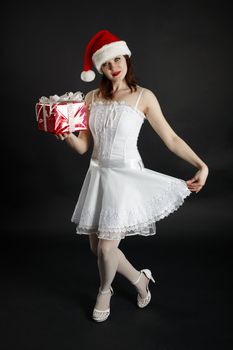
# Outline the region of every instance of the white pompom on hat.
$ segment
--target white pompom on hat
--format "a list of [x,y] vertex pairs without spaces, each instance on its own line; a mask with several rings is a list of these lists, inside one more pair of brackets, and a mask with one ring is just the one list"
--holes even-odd
[[92,69],[92,65],[93,63],[99,73],[102,74],[101,68],[102,64],[118,55],[126,55],[131,56],[131,52],[128,47],[125,41],[120,40],[119,38],[111,33],[107,30],[101,30],[95,34],[89,42],[85,50],[84,61],[84,65],[83,70],[81,74],[81,79],[86,82],[94,81],[95,77],[95,73]]

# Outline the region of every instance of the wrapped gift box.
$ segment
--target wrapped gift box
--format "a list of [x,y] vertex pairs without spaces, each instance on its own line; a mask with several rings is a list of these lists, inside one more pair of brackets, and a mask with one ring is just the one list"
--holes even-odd
[[48,97],[42,96],[36,104],[36,115],[37,125],[38,129],[47,132],[55,134],[63,134],[67,132],[73,132],[87,129],[87,107],[85,102],[83,93],[79,91],[75,93],[70,92],[65,94],[61,96],[55,95]]

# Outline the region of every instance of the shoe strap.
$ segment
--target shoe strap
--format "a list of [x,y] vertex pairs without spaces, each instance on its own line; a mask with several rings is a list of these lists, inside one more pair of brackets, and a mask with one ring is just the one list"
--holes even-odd
[[137,280],[133,283],[132,284],[134,285],[138,283],[142,274],[142,271],[140,271],[140,274]]

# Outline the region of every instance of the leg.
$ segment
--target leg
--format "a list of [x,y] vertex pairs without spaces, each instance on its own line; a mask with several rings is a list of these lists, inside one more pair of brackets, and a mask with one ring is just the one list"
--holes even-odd
[[[127,260],[123,252],[117,247],[118,258],[118,262],[117,271],[125,277],[132,283],[137,280],[137,279],[139,275],[139,271],[135,269],[131,263]],[[96,234],[91,234],[93,235],[89,235],[90,248],[93,253],[97,256],[98,256],[98,244],[100,240]]]
[[[98,264],[100,279],[100,287],[102,291],[107,291],[110,287],[116,273],[118,264],[118,257],[117,248],[121,240],[110,240],[100,239],[98,245],[97,249],[98,259]],[[98,293],[97,300],[94,307],[100,310],[104,310],[108,307],[111,295],[111,293],[103,294]]]
[[102,290],[104,290],[109,289],[117,271],[118,263],[118,257],[117,248],[120,242],[120,238],[119,240],[110,240],[100,239],[98,245],[97,249],[98,257],[98,264],[100,275],[100,286]]
[[94,234],[90,234],[89,236],[89,240],[90,248],[93,254],[97,256],[98,256],[97,250],[98,246],[99,239],[97,235],[96,234],[95,232]]
[[[117,271],[130,281],[132,283],[137,280],[140,274],[140,272],[136,269],[134,267],[127,259],[122,251],[117,247],[118,258],[118,262]],[[146,285],[148,284],[148,280],[144,274],[142,274],[142,275],[139,282],[135,287],[136,289],[140,294],[143,299],[146,295]],[[92,252],[97,256],[98,256],[98,247],[99,239],[97,235],[93,234],[89,236],[90,247]]]
[[[140,271],[134,268],[134,267],[127,259],[122,251],[119,248],[117,249],[118,253],[118,266],[117,271],[125,277],[132,283],[136,281],[140,275]],[[148,280],[147,278],[143,273],[138,283],[134,286],[136,289],[140,294],[142,298],[146,297],[147,294],[146,287],[148,284]]]

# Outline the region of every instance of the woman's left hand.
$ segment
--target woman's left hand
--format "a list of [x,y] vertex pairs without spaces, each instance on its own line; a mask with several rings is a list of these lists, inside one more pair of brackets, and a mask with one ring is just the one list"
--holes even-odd
[[189,180],[186,181],[188,187],[190,191],[192,191],[198,193],[202,188],[205,185],[208,174],[209,171],[207,166],[198,170],[194,176],[194,177]]

